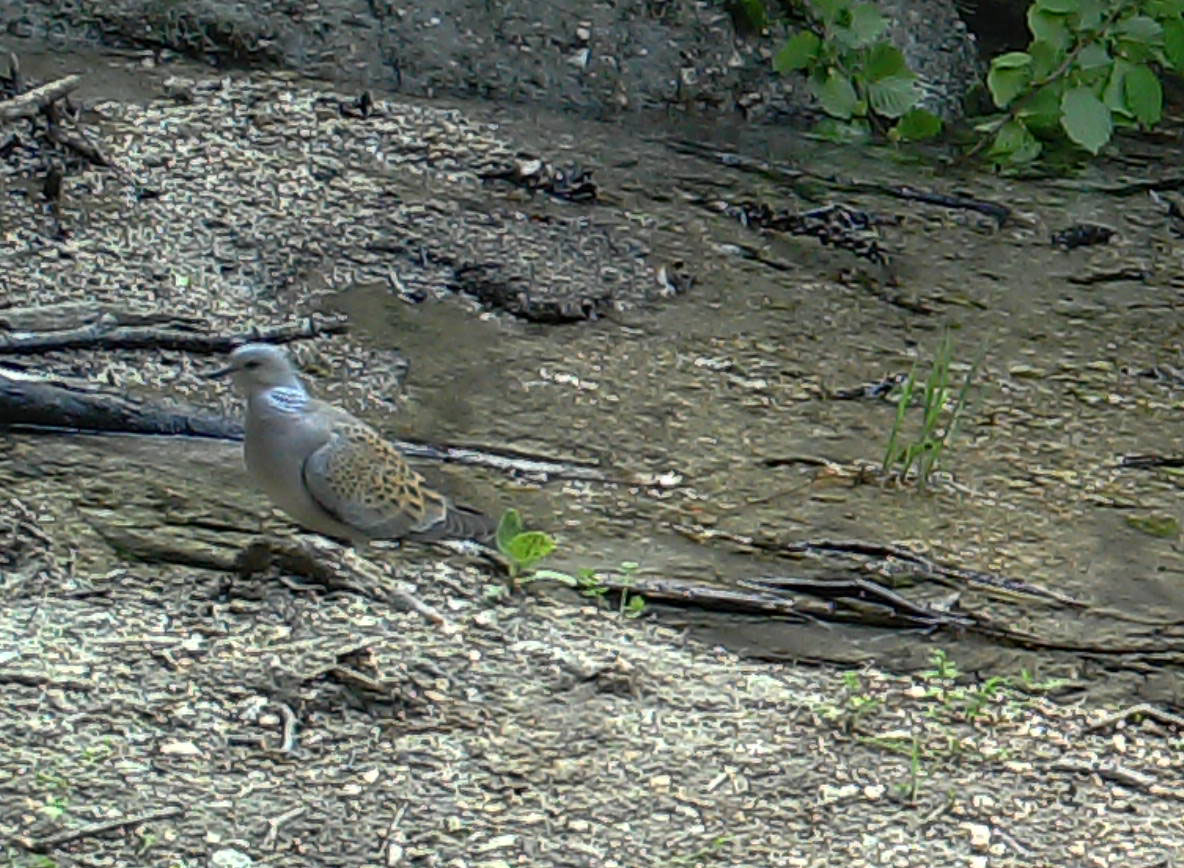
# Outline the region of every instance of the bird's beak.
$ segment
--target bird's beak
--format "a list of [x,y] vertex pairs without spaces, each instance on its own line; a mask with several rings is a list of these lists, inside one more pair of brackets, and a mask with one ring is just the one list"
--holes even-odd
[[225,377],[233,373],[236,369],[232,366],[227,366],[227,367],[203,374],[202,376],[207,379],[216,379]]

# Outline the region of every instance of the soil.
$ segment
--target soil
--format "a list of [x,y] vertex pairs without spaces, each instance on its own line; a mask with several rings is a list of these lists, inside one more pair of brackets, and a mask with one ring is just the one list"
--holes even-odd
[[[353,329],[292,344],[311,387],[389,433],[597,462],[615,483],[539,479],[459,465],[425,466],[462,498],[492,511],[515,505],[561,540],[555,568],[687,577],[733,586],[758,576],[882,575],[851,558],[787,557],[759,544],[847,538],[898,544],[938,560],[1056,590],[1080,605],[902,580],[902,591],[933,607],[989,613],[1034,637],[1027,645],[999,644],[979,634],[746,618],[652,606],[630,619],[615,601],[539,584],[515,591],[479,551],[410,545],[364,553],[387,583],[413,593],[447,619],[439,624],[381,594],[275,568],[243,577],[235,558],[258,535],[301,538],[242,478],[238,445],[226,441],[6,433],[0,440],[0,741],[0,824],[10,865],[168,865],[1168,865],[1184,847],[1180,642],[1179,473],[1122,465],[1122,454],[1178,452],[1178,243],[1166,205],[1145,195],[1172,145],[1130,141],[1121,158],[1065,181],[978,176],[936,153],[914,162],[890,150],[856,152],[778,132],[647,123],[634,129],[485,105],[376,98],[367,117],[350,115],[359,95],[287,74],[209,75],[177,63],[157,72],[136,59],[89,78],[81,121],[121,171],[75,166],[65,179],[56,228],[19,160],[5,175],[0,296],[9,307],[87,302],[182,319],[201,332],[235,333],[343,313]],[[954,334],[957,371],[975,371],[971,405],[929,490],[877,470],[897,407],[869,386],[928,365],[944,329]],[[238,397],[201,376],[221,360],[176,350],[74,350],[5,357],[4,368],[237,416]],[[882,218],[876,232],[892,266],[735,219],[743,201],[800,211],[828,202]],[[574,202],[489,176],[531,160],[592,170],[596,202]],[[904,198],[917,188],[967,194],[1011,209],[1006,223],[977,210]],[[1108,244],[1064,251],[1050,233],[1088,220],[1118,230]],[[24,54],[26,74],[47,79],[64,60]]]
[[[383,0],[258,0],[248,3],[225,0],[93,0],[0,0],[0,23],[11,36],[45,41],[59,50],[146,49],[157,58],[185,57],[220,66],[283,67],[315,78],[418,97],[466,97],[576,111],[607,119],[658,109],[678,114],[758,121],[801,116],[812,101],[800,77],[777,75],[771,60],[796,24],[784,22],[785,8],[769,3],[767,26],[753,28],[739,5],[661,0],[522,0],[498,7],[481,0],[442,0],[429,4],[399,4]],[[901,49],[921,81],[924,105],[945,117],[961,116],[961,98],[979,74],[974,42],[950,0],[883,0],[880,5],[891,24],[887,34]]]

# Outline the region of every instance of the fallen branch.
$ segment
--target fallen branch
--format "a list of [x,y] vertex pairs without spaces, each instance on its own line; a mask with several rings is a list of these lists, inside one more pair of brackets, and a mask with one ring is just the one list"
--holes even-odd
[[606,474],[603,468],[597,463],[575,459],[558,459],[498,448],[458,445],[436,445],[421,442],[396,440],[395,444],[407,455],[416,458],[425,458],[473,466],[481,466],[542,481],[556,478],[620,484],[647,484],[645,480],[616,477]]
[[283,825],[303,815],[307,810],[305,806],[299,806],[272,818],[267,819],[268,830],[262,845],[263,850],[274,850],[279,832]]
[[922,577],[952,585],[960,584],[982,590],[987,590],[1008,598],[1035,597],[1079,609],[1089,609],[1088,604],[1060,592],[1020,580],[974,569],[949,566],[929,559],[906,548],[894,545],[856,540],[837,540],[819,539],[790,543],[773,542],[725,532],[680,526],[674,528],[693,540],[701,542],[707,539],[722,539],[750,548],[790,555],[824,553],[847,554],[872,558],[885,561],[891,559],[912,565]]
[[1117,763],[1107,762],[1089,762],[1066,758],[1053,761],[1046,767],[1051,770],[1094,775],[1132,789],[1136,789],[1155,796],[1184,801],[1184,790],[1162,785],[1154,775],[1134,770]]
[[[90,390],[86,387],[27,378],[0,369],[0,430],[6,427],[70,433],[121,433],[163,436],[183,436],[242,441],[243,429],[239,421],[189,411],[183,407],[171,408],[151,405],[120,395]],[[660,481],[610,475],[596,463],[571,459],[559,459],[506,450],[458,445],[437,445],[415,441],[395,440],[395,444],[410,457],[490,468],[510,475],[542,481],[569,479],[608,483],[661,485]]]
[[103,302],[79,301],[69,301],[40,305],[7,307],[0,310],[0,329],[17,332],[43,332],[75,329],[105,321],[121,326],[166,326],[189,330],[194,330],[203,324],[203,320],[157,309],[130,309]]
[[450,632],[458,629],[434,608],[393,584],[379,566],[364,559],[353,550],[320,537],[307,537],[292,540],[262,539],[251,543],[237,558],[236,566],[241,577],[249,577],[275,566],[281,571],[294,573],[331,590],[343,590],[386,603],[402,611],[415,611],[426,619]]
[[19,684],[24,686],[42,688],[54,688],[84,692],[92,691],[97,685],[91,681],[71,679],[59,679],[47,674],[16,670],[0,670],[0,684]]
[[45,107],[76,89],[81,83],[82,75],[74,74],[64,78],[42,85],[27,92],[0,103],[0,121],[9,121],[24,117],[31,117],[42,111]]
[[854,540],[836,540],[818,539],[774,546],[779,550],[789,553],[824,552],[841,553],[870,556],[882,559],[892,558],[912,565],[924,573],[927,578],[954,580],[971,587],[984,588],[1002,592],[1009,596],[1029,596],[1053,601],[1068,606],[1081,609],[1088,608],[1088,604],[1060,592],[1008,577],[973,569],[949,566],[931,560],[906,548],[892,545]]
[[200,415],[154,407],[120,396],[61,385],[42,380],[19,379],[0,372],[0,428],[21,427],[70,432],[112,432],[229,439],[242,439],[241,424],[223,418]]
[[[624,578],[598,576],[593,587],[597,592],[606,591],[613,594],[640,595],[649,603],[696,607],[712,611],[791,618],[804,621],[858,623],[872,626],[906,628],[968,627],[974,622],[969,618],[932,609],[912,602],[902,596],[867,579],[821,579],[769,577],[740,581],[738,587],[726,587],[672,578],[654,578],[634,575]],[[790,591],[801,591],[799,595],[789,595]]]
[[1160,709],[1148,703],[1140,703],[1121,710],[1084,727],[1082,733],[1091,732],[1108,727],[1133,716],[1140,715],[1153,719],[1160,723],[1175,726],[1184,732],[1184,717]]
[[239,345],[250,342],[284,343],[326,335],[348,332],[348,324],[344,318],[319,322],[311,317],[299,325],[287,325],[228,335],[217,335],[186,330],[120,326],[104,320],[89,326],[69,330],[30,334],[0,334],[0,354],[27,355],[53,351],[84,348],[110,350],[121,349],[155,349],[214,355],[227,353]]
[[119,819],[96,823],[44,838],[36,839],[17,836],[14,840],[29,851],[44,854],[65,844],[85,838],[98,836],[109,832],[164,819],[169,819],[182,815],[185,811],[179,807],[174,806]]

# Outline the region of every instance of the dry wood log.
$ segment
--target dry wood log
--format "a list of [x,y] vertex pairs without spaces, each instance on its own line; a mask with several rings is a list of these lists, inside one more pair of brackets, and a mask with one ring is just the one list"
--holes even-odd
[[241,425],[219,417],[212,417],[154,407],[120,396],[65,386],[44,381],[18,378],[0,373],[0,428],[17,426],[78,432],[108,432],[175,435],[232,439],[242,439]]
[[48,83],[0,103],[0,121],[7,121],[36,115],[46,106],[76,89],[81,83],[82,79],[80,75],[74,74],[53,82]]
[[[104,167],[111,167],[112,163],[97,145],[87,139],[85,135],[80,132],[66,129],[59,124],[55,123],[50,125],[48,132],[49,138],[56,143],[77,153],[93,165]],[[130,181],[130,177],[124,177]]]
[[[238,421],[203,414],[184,407],[172,408],[152,405],[91,387],[30,378],[0,371],[0,428],[21,428],[76,433],[125,433],[147,435],[190,436],[241,441],[244,431]],[[411,457],[491,468],[509,474],[544,480],[558,478],[613,482],[626,481],[612,478],[600,466],[589,462],[466,446],[435,445],[430,443],[394,440],[399,449]]]
[[104,318],[94,324],[71,330],[26,334],[0,334],[0,354],[33,354],[59,350],[85,348],[110,349],[161,349],[206,354],[225,354],[240,344],[252,341],[282,343],[329,334],[339,334],[348,330],[348,324],[343,318],[320,322],[310,318],[303,323],[228,335],[217,335],[187,330],[121,326],[117,323]]
[[274,565],[284,572],[294,573],[332,590],[344,590],[387,603],[403,611],[415,611],[431,622],[448,629],[455,629],[442,614],[416,597],[412,591],[399,587],[379,565],[366,559],[353,550],[317,536],[292,540],[265,538],[255,541],[240,553],[236,562],[237,571],[246,578],[265,571]]
[[845,579],[768,578],[743,582],[739,587],[725,587],[680,579],[631,576],[627,579],[599,576],[596,584],[614,594],[639,594],[650,602],[722,612],[785,617],[801,620],[829,621],[911,629],[944,627],[963,628],[974,625],[971,618],[932,609],[915,603],[876,583],[863,578]]
[[44,305],[26,306],[17,306],[0,309],[0,330],[20,332],[43,332],[76,329],[106,320],[121,326],[166,326],[185,329],[194,329],[203,325],[201,319],[155,310],[133,310],[117,307],[111,304],[82,301],[71,301]]

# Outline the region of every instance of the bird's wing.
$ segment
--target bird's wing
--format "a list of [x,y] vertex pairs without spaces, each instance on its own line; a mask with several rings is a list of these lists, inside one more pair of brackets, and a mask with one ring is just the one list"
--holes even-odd
[[328,426],[329,439],[306,458],[302,470],[305,486],[314,500],[333,517],[372,539],[392,539],[428,533],[447,523],[451,507],[446,498],[428,487],[423,477],[414,470],[399,451],[372,428],[343,411],[325,404],[322,411]]

